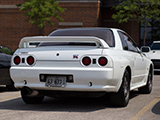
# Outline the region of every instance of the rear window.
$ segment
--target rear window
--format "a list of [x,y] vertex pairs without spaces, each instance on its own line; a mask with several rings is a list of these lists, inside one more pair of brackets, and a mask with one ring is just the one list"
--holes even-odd
[[150,46],[151,50],[160,50],[160,43],[154,43]]
[[110,29],[92,28],[80,28],[76,29],[77,28],[73,29],[60,29],[52,32],[49,36],[90,36],[97,37],[105,41],[110,47],[114,47],[115,45],[115,43],[112,31]]

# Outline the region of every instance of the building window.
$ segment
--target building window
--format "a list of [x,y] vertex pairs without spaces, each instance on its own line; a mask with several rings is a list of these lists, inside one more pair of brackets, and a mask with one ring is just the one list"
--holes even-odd
[[[158,40],[160,40],[160,20],[150,20],[150,24],[152,25],[147,25],[146,30],[146,45],[150,45],[153,41]],[[141,23],[140,28],[140,43],[138,44],[143,45],[144,35],[144,25],[145,24]]]

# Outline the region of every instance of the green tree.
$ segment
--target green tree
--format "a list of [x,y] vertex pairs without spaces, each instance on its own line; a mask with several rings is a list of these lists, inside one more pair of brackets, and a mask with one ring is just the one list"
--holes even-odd
[[59,14],[64,12],[65,9],[59,6],[59,3],[54,0],[25,0],[27,1],[23,4],[19,4],[16,6],[20,7],[20,11],[25,11],[24,15],[27,16],[27,20],[29,23],[38,25],[38,26],[42,31],[41,35],[42,34],[43,36],[45,32],[44,29],[45,23],[47,22],[52,26],[54,25],[53,21],[50,19],[53,17],[60,21],[64,21],[63,20],[59,15]]
[[117,23],[122,23],[127,22],[132,19],[137,19],[138,21],[143,23],[144,25],[144,40],[143,45],[145,45],[146,39],[146,28],[147,24],[150,25],[150,24],[149,20],[154,19],[159,19],[160,11],[160,0],[120,0],[120,4],[117,4],[119,5],[113,7],[116,11],[116,13],[112,15],[112,18],[117,21],[119,22]]

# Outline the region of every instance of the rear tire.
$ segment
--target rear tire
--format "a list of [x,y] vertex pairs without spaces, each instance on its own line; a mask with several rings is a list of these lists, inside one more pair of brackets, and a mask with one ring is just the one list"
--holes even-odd
[[21,96],[23,100],[26,104],[38,104],[42,103],[42,102],[44,98],[44,96],[43,95],[33,96],[29,96],[25,95],[21,90]]
[[111,103],[115,106],[122,107],[126,107],[127,106],[129,102],[130,92],[130,75],[128,71],[126,69],[123,76],[123,80],[122,78],[123,81],[119,90],[117,93],[112,93],[110,97],[110,99]]
[[150,69],[148,74],[147,83],[145,86],[138,89],[140,93],[145,94],[150,94],[152,90],[152,83],[153,73],[152,69]]

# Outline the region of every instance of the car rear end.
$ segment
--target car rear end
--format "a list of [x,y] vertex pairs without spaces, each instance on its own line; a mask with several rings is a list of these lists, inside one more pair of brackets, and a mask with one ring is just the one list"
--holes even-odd
[[[113,82],[113,62],[110,56],[101,54],[104,49],[109,50],[109,48],[106,43],[99,39],[95,37],[69,37],[67,41],[65,36],[64,38],[61,37],[43,37],[41,38],[27,38],[20,43],[20,49],[17,50],[13,56],[12,61],[12,66],[10,70],[11,76],[15,83],[15,86],[20,89],[27,87],[34,90],[43,90],[78,91],[104,91],[102,92],[111,91],[118,91],[117,85],[120,84]],[[37,43],[38,39],[40,43],[39,46],[34,48],[26,46],[27,41],[34,42],[34,39]],[[70,41],[68,45],[68,40]],[[58,38],[58,42],[56,41]]]

